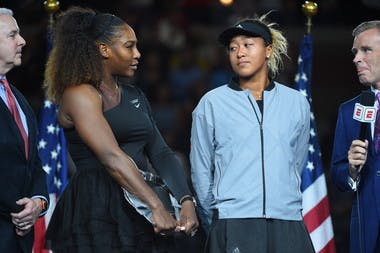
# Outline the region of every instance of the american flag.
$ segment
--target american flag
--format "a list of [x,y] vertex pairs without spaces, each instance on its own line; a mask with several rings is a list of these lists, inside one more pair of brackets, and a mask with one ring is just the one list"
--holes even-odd
[[303,211],[304,221],[309,232],[316,252],[323,253],[336,253],[334,236],[328,200],[326,183],[318,140],[315,121],[312,106],[311,90],[310,86],[312,62],[312,35],[305,35],[303,39],[298,60],[298,71],[295,78],[295,87],[307,98],[310,103],[311,112],[310,125],[310,133],[308,159],[302,174],[302,181],[301,188],[303,196]]
[[46,253],[50,251],[43,249],[45,242],[45,232],[56,203],[57,199],[63,191],[68,181],[68,174],[66,142],[63,130],[58,124],[57,113],[57,105],[47,100],[45,100],[40,116],[40,120],[38,138],[38,149],[43,168],[47,174],[46,179],[48,187],[50,202],[49,210],[46,215],[38,220],[35,225],[35,239],[33,249],[33,253]]

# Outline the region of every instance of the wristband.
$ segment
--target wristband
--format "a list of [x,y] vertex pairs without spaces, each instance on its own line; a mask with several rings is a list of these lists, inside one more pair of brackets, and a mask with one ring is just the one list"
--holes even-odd
[[194,197],[189,195],[186,195],[180,199],[179,204],[181,205],[186,201],[192,201],[194,205],[194,206],[198,206],[197,205],[196,201]]

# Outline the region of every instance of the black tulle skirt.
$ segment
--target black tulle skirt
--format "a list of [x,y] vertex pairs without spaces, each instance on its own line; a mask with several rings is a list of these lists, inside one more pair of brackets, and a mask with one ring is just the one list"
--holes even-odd
[[120,187],[107,172],[104,168],[93,168],[89,169],[81,169],[75,174],[61,196],[56,206],[48,227],[46,237],[47,241],[46,246],[56,252],[84,253],[89,252],[93,253],[100,252],[124,252],[133,253],[152,252],[153,241],[155,237],[152,226],[129,205],[124,198],[123,193]]

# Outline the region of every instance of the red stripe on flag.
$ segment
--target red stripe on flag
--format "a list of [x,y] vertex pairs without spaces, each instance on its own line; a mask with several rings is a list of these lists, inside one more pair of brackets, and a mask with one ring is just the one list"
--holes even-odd
[[309,232],[310,233],[312,233],[324,220],[330,216],[330,213],[328,199],[327,194],[319,203],[306,214],[304,216],[304,221]]
[[334,253],[336,252],[335,241],[333,237],[325,246],[324,248],[319,251],[319,253]]
[[33,249],[33,253],[48,253],[49,251],[44,249],[45,239],[45,234],[46,228],[45,223],[45,219],[44,217],[40,217],[36,222],[34,226],[34,230],[35,234]]

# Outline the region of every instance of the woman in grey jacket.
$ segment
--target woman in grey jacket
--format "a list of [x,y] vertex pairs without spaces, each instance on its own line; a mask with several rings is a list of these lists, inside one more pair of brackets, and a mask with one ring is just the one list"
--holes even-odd
[[310,110],[308,101],[301,93],[274,81],[282,63],[282,57],[287,55],[287,39],[267,21],[265,15],[257,18],[242,20],[222,32],[219,37],[219,42],[227,48],[231,66],[236,75],[230,82],[209,92],[202,98],[194,111],[191,136],[191,154],[192,179],[199,203],[202,221],[209,234],[205,251],[213,253],[239,253],[258,252],[305,253],[314,252],[310,237],[302,220],[302,195],[300,189],[301,173],[307,158],[310,123]]

